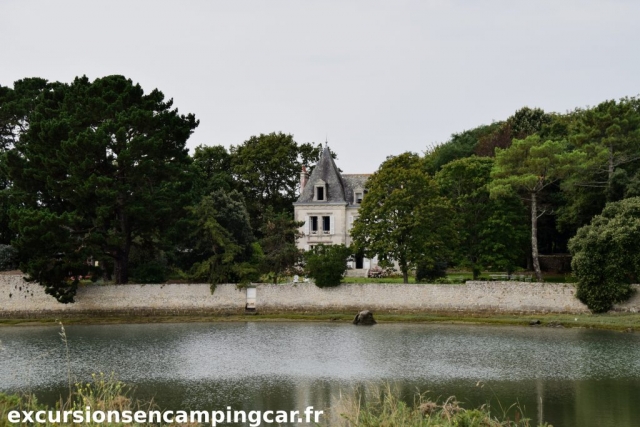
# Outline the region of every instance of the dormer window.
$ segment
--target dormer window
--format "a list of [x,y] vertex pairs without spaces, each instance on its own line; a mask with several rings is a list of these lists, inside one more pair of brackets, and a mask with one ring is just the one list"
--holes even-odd
[[366,193],[362,188],[358,188],[354,190],[354,204],[361,204],[363,198]]
[[319,180],[314,186],[314,201],[327,201],[328,197],[327,196],[327,188],[326,184],[323,180]]

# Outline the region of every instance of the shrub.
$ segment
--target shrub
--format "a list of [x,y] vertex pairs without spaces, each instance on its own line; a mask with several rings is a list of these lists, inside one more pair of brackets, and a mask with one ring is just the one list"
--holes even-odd
[[327,246],[323,245],[319,245],[304,254],[305,262],[305,273],[314,280],[316,285],[320,288],[338,286],[341,282],[343,276],[347,268],[347,258],[351,255],[351,250],[343,245],[333,245]]
[[133,272],[133,277],[136,283],[162,283],[166,282],[166,265],[160,260],[152,260],[141,264],[136,267]]
[[427,263],[419,263],[416,270],[416,282],[421,283],[432,282],[440,278],[446,277],[447,261],[437,261],[431,264]]
[[[402,399],[399,391],[388,386],[384,390],[374,386],[349,393],[341,394],[340,398],[329,414],[337,422],[332,422],[331,426],[348,427],[385,427],[392,426],[415,427],[453,427],[474,426],[497,427],[530,427],[536,424],[523,416],[523,410],[516,404],[506,408],[502,408],[502,414],[488,405],[483,405],[478,408],[465,408],[452,396],[443,401],[439,399],[431,400],[427,394],[415,395],[413,405]],[[548,424],[540,424],[540,427],[546,427]]]
[[594,312],[607,312],[613,305],[628,299],[632,293],[631,284],[637,281],[640,271],[640,196],[616,202],[607,204],[601,214],[593,218],[590,224],[579,229],[576,235],[569,241],[569,248],[573,256],[572,265],[573,273],[577,280],[577,297],[582,301]]
[[0,271],[4,271],[16,269],[18,264],[18,254],[17,250],[13,247],[9,245],[4,245],[0,244]]

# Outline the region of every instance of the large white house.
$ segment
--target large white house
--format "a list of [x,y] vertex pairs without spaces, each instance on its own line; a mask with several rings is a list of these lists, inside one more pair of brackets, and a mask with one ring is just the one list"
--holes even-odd
[[[298,199],[294,204],[294,216],[296,221],[305,222],[300,230],[304,236],[298,240],[298,247],[303,250],[308,250],[317,244],[332,245],[338,244],[351,245],[350,231],[357,216],[359,207],[366,192],[365,184],[370,174],[341,174],[332,157],[329,148],[325,145],[320,159],[310,176],[304,167],[301,173],[300,183],[301,193]],[[372,267],[375,263],[359,254],[355,254],[354,259],[348,263],[351,269],[362,269],[366,270]]]

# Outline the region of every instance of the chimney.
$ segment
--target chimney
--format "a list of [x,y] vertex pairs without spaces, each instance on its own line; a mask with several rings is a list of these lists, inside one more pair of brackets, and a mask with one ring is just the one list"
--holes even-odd
[[306,166],[302,165],[302,170],[300,174],[300,193],[302,194],[307,183],[309,178],[309,174],[306,169]]

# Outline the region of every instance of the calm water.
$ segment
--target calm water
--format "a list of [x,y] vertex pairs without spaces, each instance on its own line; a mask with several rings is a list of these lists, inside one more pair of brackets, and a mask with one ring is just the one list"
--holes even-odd
[[[392,324],[363,327],[341,324],[295,323],[207,323],[203,324],[172,324],[67,326],[72,373],[75,379],[86,379],[96,372],[115,373],[119,379],[137,386],[137,396],[152,397],[164,409],[219,409],[229,405],[236,409],[273,409],[298,410],[310,405],[320,408],[332,407],[339,393],[367,384],[394,383],[409,400],[415,391],[431,391],[434,397],[456,395],[460,401],[476,406],[490,401],[495,409],[498,401],[507,406],[517,401],[530,418],[560,426],[640,426],[640,335],[594,330],[444,325],[412,325]],[[46,401],[53,401],[66,387],[67,376],[66,349],[59,336],[57,327],[2,327],[0,331],[0,392],[32,391]]]

